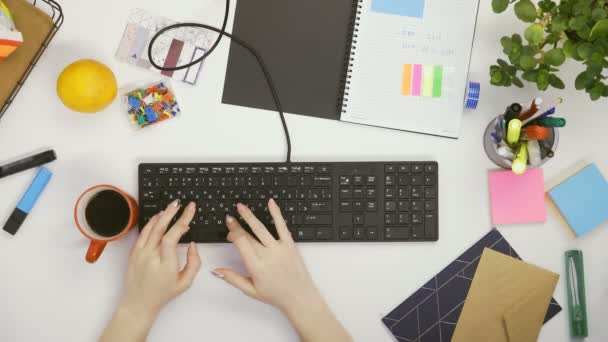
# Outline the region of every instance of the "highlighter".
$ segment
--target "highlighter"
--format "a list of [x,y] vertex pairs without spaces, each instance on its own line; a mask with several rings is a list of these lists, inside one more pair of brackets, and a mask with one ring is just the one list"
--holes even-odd
[[528,153],[527,142],[523,141],[519,146],[517,150],[516,157],[512,165],[512,170],[515,174],[520,175],[524,173],[526,171],[527,167],[528,157]]
[[48,169],[41,167],[34,179],[6,223],[3,229],[11,235],[15,235],[32,209],[51,178],[52,174]]
[[548,128],[542,126],[532,125],[534,126],[529,126],[524,129],[528,140],[545,140],[549,138],[550,134],[550,132]]
[[509,121],[508,125],[507,136],[507,143],[512,146],[516,144],[519,140],[521,132],[522,124],[522,122],[518,119],[514,119],[510,121]]

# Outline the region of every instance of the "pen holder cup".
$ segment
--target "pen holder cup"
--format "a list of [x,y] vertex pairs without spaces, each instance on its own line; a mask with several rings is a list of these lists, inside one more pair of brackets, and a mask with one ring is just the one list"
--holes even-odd
[[[498,152],[499,143],[496,143],[492,133],[500,133],[502,129],[500,123],[504,117],[503,115],[499,115],[492,120],[488,125],[484,133],[483,140],[484,149],[489,159],[496,165],[502,168],[508,169],[512,169],[512,160],[502,156]],[[559,140],[559,130],[555,128],[550,128],[550,134],[545,143],[549,146],[551,146],[551,149],[555,154],[557,149]],[[539,167],[543,165],[551,159],[549,156],[544,156],[539,164],[532,167]]]

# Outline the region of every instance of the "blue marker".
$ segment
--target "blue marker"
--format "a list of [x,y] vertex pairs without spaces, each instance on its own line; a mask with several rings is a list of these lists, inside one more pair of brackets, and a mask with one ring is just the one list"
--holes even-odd
[[52,174],[48,169],[41,167],[39,171],[6,223],[3,229],[12,235],[15,235],[28,215],[51,178]]

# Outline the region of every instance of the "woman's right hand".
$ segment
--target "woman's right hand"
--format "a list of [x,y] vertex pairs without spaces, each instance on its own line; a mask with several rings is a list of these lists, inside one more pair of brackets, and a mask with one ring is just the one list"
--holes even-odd
[[287,227],[277,204],[272,199],[267,203],[280,240],[275,239],[266,228],[245,205],[239,204],[236,209],[258,239],[257,240],[244,230],[235,218],[227,216],[226,221],[229,231],[228,240],[234,244],[242,257],[249,276],[243,275],[235,271],[223,268],[217,269],[212,272],[215,276],[223,279],[249,296],[262,302],[270,304],[282,311],[292,322],[304,341],[351,341],[350,337],[326,304],[310,276]]

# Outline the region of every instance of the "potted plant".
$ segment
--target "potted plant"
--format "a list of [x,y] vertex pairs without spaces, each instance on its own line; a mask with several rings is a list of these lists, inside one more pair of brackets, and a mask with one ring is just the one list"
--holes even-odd
[[550,86],[561,89],[566,86],[558,75],[559,67],[569,58],[581,62],[586,68],[573,80],[576,90],[585,90],[594,101],[602,97],[608,97],[607,76],[602,74],[608,66],[608,0],[562,0],[558,3],[551,0],[541,0],[536,6],[531,0],[492,0],[493,12],[502,13],[512,4],[516,16],[522,21],[531,24],[525,30],[522,37],[518,34],[501,37],[501,45],[508,60],[498,59],[497,64],[490,67],[491,84],[498,86],[512,86],[523,87],[522,79],[536,84],[538,90],[545,90]]

